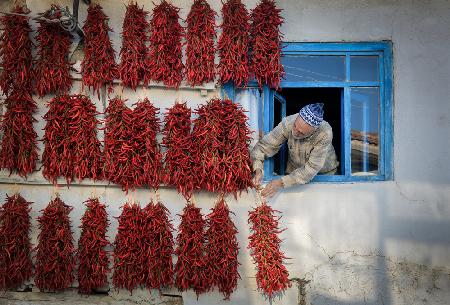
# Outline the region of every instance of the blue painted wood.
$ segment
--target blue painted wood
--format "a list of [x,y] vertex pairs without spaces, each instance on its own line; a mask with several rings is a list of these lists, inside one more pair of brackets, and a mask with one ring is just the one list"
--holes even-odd
[[394,145],[393,136],[394,128],[393,124],[394,120],[393,113],[393,64],[392,43],[387,41],[384,53],[384,113],[384,172],[384,176],[385,180],[394,180],[393,167],[393,149]]
[[384,59],[384,55],[381,55],[379,62],[380,62],[379,69],[380,79],[384,80],[383,81],[380,86],[380,90],[379,94],[380,98],[379,127],[379,156],[378,169],[381,176],[385,177],[385,145],[386,133],[384,129],[386,125],[385,110],[386,99],[385,94],[385,84]]
[[[268,133],[272,130],[271,119],[271,108],[273,108],[273,94],[271,94],[270,89],[266,84],[263,88],[263,108],[264,114],[263,123],[263,127],[264,135]],[[271,180],[273,175],[273,158],[267,158],[264,163],[264,180]],[[272,100],[271,98],[272,95]]]
[[[283,96],[276,92],[272,90],[274,93],[274,101],[280,102],[281,106],[280,117],[280,121],[282,121],[286,116],[286,100]],[[285,175],[285,164],[286,166],[285,154],[288,148],[287,147],[287,143],[285,143],[281,146],[280,151],[280,160],[279,158],[280,166],[280,175]]]
[[235,87],[233,83],[234,82],[228,82],[222,86],[221,94],[221,98],[224,99],[226,96],[234,102],[235,100]]
[[[345,143],[345,137],[341,136],[341,158],[339,161],[340,163],[341,173],[345,173],[346,171],[345,152],[346,154]],[[341,92],[341,108],[340,106],[341,112],[341,118],[345,118],[344,105],[344,100],[345,96],[344,91],[343,89]],[[345,119],[341,119],[341,135],[345,134]]]
[[344,139],[344,161],[345,175],[348,179],[351,175],[351,118],[351,102],[350,87],[345,87],[344,90],[344,131],[343,135]]
[[377,81],[369,82],[316,82],[311,81],[299,82],[292,82],[282,81],[281,83],[281,87],[284,88],[321,88],[319,87],[328,88],[332,88],[355,87],[378,87],[381,83]]
[[387,42],[363,42],[341,43],[310,43],[306,42],[302,43],[294,42],[286,42],[282,44],[283,52],[297,52],[299,53],[305,51],[316,51],[321,50],[330,52],[334,51],[337,52],[347,52],[378,51],[385,52],[389,47]]

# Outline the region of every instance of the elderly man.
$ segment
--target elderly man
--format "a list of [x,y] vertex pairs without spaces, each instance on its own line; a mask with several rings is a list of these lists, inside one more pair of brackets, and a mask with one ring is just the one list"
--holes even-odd
[[319,173],[324,174],[335,174],[339,163],[338,162],[332,142],[333,134],[331,126],[327,122],[323,120],[323,103],[317,103],[308,105],[302,108],[298,114],[291,115],[283,119],[282,122],[260,140],[254,147],[251,153],[253,159],[254,181],[255,185],[260,185],[263,175],[263,162],[265,158],[275,155],[279,150],[283,143],[287,141],[288,145],[289,154],[286,171],[287,175],[272,181],[264,188],[261,194],[265,197],[271,197],[282,187],[287,188],[295,184],[306,184]]

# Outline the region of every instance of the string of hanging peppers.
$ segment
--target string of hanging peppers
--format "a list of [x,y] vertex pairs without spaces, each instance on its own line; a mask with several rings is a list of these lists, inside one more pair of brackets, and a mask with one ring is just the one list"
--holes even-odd
[[124,288],[131,292],[139,285],[145,285],[145,281],[147,272],[146,267],[146,261],[144,239],[145,232],[143,230],[145,223],[145,216],[139,205],[135,203],[126,203],[123,207],[122,213],[118,218],[119,225],[116,237],[114,243],[114,270],[112,280],[114,285],[117,289]]
[[149,24],[146,18],[148,14],[144,9],[139,7],[136,2],[127,6],[125,16],[123,23],[122,40],[122,46],[120,52],[121,61],[119,67],[119,75],[123,85],[131,88],[135,91],[140,81],[144,80],[145,71],[148,69],[147,64],[147,48],[146,43],[148,39],[147,32]]
[[187,17],[186,50],[186,76],[188,84],[192,86],[202,85],[202,84],[213,81],[215,76],[215,63],[214,65],[215,54],[214,39],[216,38],[215,25],[215,17],[216,13],[211,8],[206,0],[195,0]]
[[89,6],[86,21],[84,25],[83,30],[85,36],[84,53],[84,57],[81,66],[81,72],[83,85],[93,89],[94,93],[100,94],[100,90],[103,85],[109,85],[108,91],[112,91],[112,83],[118,73],[118,67],[115,61],[115,53],[108,35],[108,31],[111,31],[108,25],[108,18],[103,11],[102,7],[96,3]]
[[206,234],[207,243],[206,246],[207,275],[206,279],[208,282],[207,286],[214,287],[218,287],[219,292],[223,293],[225,300],[229,300],[232,293],[237,287],[237,281],[240,276],[238,272],[238,254],[239,250],[237,238],[238,231],[230,216],[230,211],[228,206],[222,197],[207,216],[207,222],[208,228]]
[[97,129],[99,122],[96,116],[98,114],[95,106],[87,96],[81,95],[60,95],[52,99],[48,105],[50,110],[43,116],[46,122],[45,133],[43,139],[45,146],[42,158],[43,166],[43,176],[56,185],[57,177],[64,176],[68,184],[76,178],[80,181],[85,178],[98,179],[102,178],[101,172],[103,164],[102,154],[100,150],[101,144],[97,137]]
[[55,197],[43,211],[42,215],[38,217],[38,224],[40,231],[38,237],[38,241],[36,257],[36,265],[34,281],[36,286],[42,291],[49,291],[51,292],[60,291],[70,287],[74,279],[75,259],[75,253],[69,215],[73,208],[67,205],[58,197]]
[[91,198],[85,201],[86,210],[81,219],[81,234],[78,243],[78,250],[77,254],[78,260],[78,268],[77,277],[79,285],[78,289],[80,293],[90,294],[96,289],[103,287],[107,285],[107,274],[109,271],[109,262],[108,255],[105,249],[109,244],[106,238],[106,234],[108,226],[108,221],[107,217],[106,206],[100,202],[98,198]]
[[175,253],[178,257],[175,267],[175,285],[181,292],[191,288],[196,292],[197,297],[208,290],[205,271],[206,264],[204,252],[205,242],[205,227],[206,223],[199,207],[195,207],[193,203],[188,203],[183,210],[181,217],[181,222],[178,229],[177,242],[177,246]]
[[249,237],[249,243],[248,247],[255,263],[257,268],[256,280],[258,289],[270,299],[287,289],[291,284],[288,278],[289,274],[286,268],[283,264],[283,260],[286,258],[280,249],[281,240],[279,235],[283,230],[279,228],[279,220],[282,216],[275,216],[279,211],[273,210],[264,200],[261,205],[249,212],[249,221],[251,233]]
[[[50,93],[65,93],[72,87],[72,79],[70,75],[70,70],[72,66],[68,58],[72,38],[69,32],[62,29],[58,22],[51,23],[46,21],[39,21],[38,33],[36,39],[38,44],[38,48],[37,52],[38,58],[35,68],[35,80],[36,78],[35,88],[39,96],[42,97]],[[42,16],[50,20],[59,18],[61,13],[58,5],[52,5],[51,9],[44,13]]]
[[174,229],[170,219],[170,212],[159,200],[157,203],[151,202],[143,209],[145,220],[143,229],[145,242],[144,241],[145,249],[144,251],[146,259],[145,265],[146,267],[146,287],[149,289],[160,289],[172,286],[174,281],[173,277],[174,273],[172,258],[174,251],[174,242],[172,233]]
[[[25,177],[34,171],[38,157],[37,146],[37,135],[33,128],[34,120],[33,115],[37,108],[36,104],[32,98],[32,81],[33,77],[32,60],[32,43],[30,37],[31,28],[28,21],[29,17],[18,15],[3,15],[0,19],[3,30],[0,39],[0,54],[2,61],[2,72],[0,76],[0,88],[6,96],[4,103],[6,110],[2,116],[1,127],[3,134],[0,150],[0,168],[8,169],[10,173],[15,172],[20,176]],[[18,14],[24,14],[25,10],[21,7],[16,7],[12,12]]]
[[284,68],[281,62],[281,40],[282,36],[279,28],[283,23],[283,19],[280,14],[281,10],[277,8],[274,0],[263,0],[252,10],[251,14],[252,24],[250,33],[251,37],[251,70],[261,88],[266,83],[270,88],[279,89],[280,85],[281,79],[285,74]]
[[239,0],[229,0],[224,3],[221,11],[223,20],[221,25],[222,33],[218,41],[218,48],[220,61],[218,65],[218,71],[220,78],[220,82],[224,84],[231,81],[238,87],[243,87],[247,86],[249,75],[249,45],[250,17],[245,5]]
[[187,200],[191,197],[194,187],[194,183],[192,173],[192,161],[191,152],[192,148],[191,127],[191,109],[187,107],[186,103],[177,103],[169,109],[165,114],[162,145],[166,147],[166,151],[164,157],[165,174],[164,183],[169,186],[174,186]]
[[31,202],[27,202],[19,193],[12,196],[6,195],[6,200],[0,210],[0,289],[16,289],[31,278],[33,267],[31,257],[31,244],[29,235],[31,226],[31,219],[30,215],[31,207]]
[[146,85],[151,80],[158,82],[163,82],[165,86],[178,88],[183,78],[184,63],[182,63],[182,39],[184,36],[184,30],[179,21],[179,9],[166,1],[164,0],[159,4],[155,6],[152,13],[152,17],[150,23],[150,50],[148,59],[149,69],[143,78]]

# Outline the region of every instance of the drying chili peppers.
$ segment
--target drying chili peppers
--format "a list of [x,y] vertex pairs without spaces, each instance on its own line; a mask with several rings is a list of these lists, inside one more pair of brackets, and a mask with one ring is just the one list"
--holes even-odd
[[205,189],[209,191],[218,191],[224,193],[233,193],[236,197],[237,193],[252,186],[251,167],[251,160],[249,151],[250,137],[250,132],[247,121],[247,118],[242,107],[228,99],[224,100],[216,99],[212,99],[205,105],[201,105],[197,110],[198,117],[194,121],[194,127],[192,135],[195,145],[193,151],[193,161],[196,165],[194,169],[195,175],[195,184],[197,189]]
[[271,298],[291,286],[291,284],[288,278],[289,274],[286,268],[283,264],[284,255],[280,250],[281,240],[278,235],[284,230],[279,229],[279,220],[282,216],[276,216],[275,213],[280,211],[273,210],[265,201],[261,205],[249,212],[249,220],[250,228],[252,233],[249,237],[249,243],[248,247],[253,258],[257,266],[256,282],[258,287],[267,297]]
[[38,219],[40,232],[38,236],[38,241],[36,259],[36,264],[35,285],[42,291],[60,291],[70,287],[74,279],[75,259],[75,252],[70,222],[69,214],[73,208],[67,205],[58,197],[55,197],[43,211],[42,215]]
[[106,110],[105,150],[104,149],[105,161],[104,174],[107,179],[112,182],[121,185],[124,191],[128,192],[128,189],[138,187],[145,186],[157,189],[161,181],[162,157],[156,138],[156,136],[160,129],[160,122],[157,115],[159,110],[146,98],[142,101],[137,102],[134,110],[129,109],[125,104],[125,101],[117,97],[109,101],[109,105]]
[[[3,132],[0,151],[0,168],[9,169],[10,173],[15,172],[20,176],[25,177],[34,171],[38,157],[37,148],[37,135],[33,128],[34,120],[33,115],[37,107],[32,98],[32,81],[33,77],[32,60],[32,43],[30,37],[31,28],[28,22],[28,17],[17,15],[5,15],[0,18],[0,22],[4,29],[3,29],[0,39],[0,55],[2,59],[2,72],[0,76],[0,88],[6,96],[4,103],[6,110],[2,117],[1,128]],[[17,6],[12,12],[18,14],[25,14],[25,9]]]
[[80,293],[91,294],[96,288],[100,288],[107,285],[107,274],[109,270],[109,260],[105,247],[109,245],[106,235],[108,224],[106,206],[100,202],[98,198],[92,198],[85,201],[86,210],[81,219],[81,234],[78,243],[78,250],[77,254],[79,262],[77,275]]
[[124,288],[131,292],[139,285],[145,285],[147,271],[145,262],[146,263],[144,239],[145,216],[139,205],[135,203],[131,204],[128,203],[123,206],[122,212],[118,219],[119,225],[117,234],[114,243],[114,270],[112,280],[114,285],[117,289]]
[[252,11],[251,15],[252,21],[251,32],[251,70],[261,88],[266,83],[270,88],[279,89],[280,85],[281,79],[285,74],[284,68],[281,62],[281,34],[279,28],[283,23],[283,19],[280,14],[281,10],[277,8],[274,0],[262,0]]
[[16,194],[11,197],[7,195],[6,201],[0,209],[0,289],[15,289],[31,278],[33,266],[31,259],[31,244],[29,235],[31,223],[30,210],[31,202],[27,202],[20,194]]
[[187,17],[187,27],[186,40],[187,44],[186,51],[186,76],[188,84],[192,86],[202,85],[202,84],[213,81],[215,76],[215,63],[214,65],[215,54],[214,39],[216,38],[215,25],[215,17],[216,13],[211,8],[206,0],[195,0]]
[[250,17],[245,5],[239,0],[229,0],[223,4],[222,11],[222,33],[218,41],[218,47],[220,61],[218,67],[218,71],[220,78],[220,82],[224,84],[231,81],[238,87],[243,87],[247,86],[249,75],[249,60],[248,56],[249,48],[249,43]]
[[178,88],[183,78],[183,74],[184,66],[182,62],[182,39],[184,36],[184,30],[179,21],[179,9],[166,1],[164,0],[159,4],[154,7],[150,24],[150,50],[148,60],[149,70],[145,73],[144,80],[146,84],[151,80],[158,82],[163,82],[165,86]]
[[[38,43],[38,59],[36,64],[35,77],[36,81],[35,88],[39,96],[42,97],[50,93],[65,93],[72,87],[72,80],[70,73],[72,65],[69,61],[68,57],[72,38],[69,32],[62,29],[58,22],[52,23],[45,21],[39,21],[38,33],[36,39]],[[52,20],[60,17],[61,12],[58,5],[52,5],[52,8],[44,13],[43,17]]]
[[188,203],[184,209],[181,218],[181,222],[178,229],[177,246],[175,253],[178,257],[175,267],[175,285],[181,292],[191,288],[196,292],[197,296],[202,293],[208,290],[205,271],[206,266],[205,261],[204,249],[205,241],[205,221],[200,209],[192,203]]
[[208,228],[206,234],[207,241],[206,250],[207,271],[209,286],[214,287],[218,287],[219,292],[223,293],[225,300],[229,300],[231,294],[237,287],[237,281],[240,277],[238,271],[238,255],[239,249],[237,239],[237,229],[230,216],[230,209],[222,197],[216,204],[211,213],[207,215],[207,220]]
[[139,83],[143,79],[147,69],[147,48],[146,43],[148,40],[147,32],[149,24],[146,18],[148,14],[144,9],[139,7],[135,2],[127,6],[123,24],[122,39],[122,47],[120,51],[121,62],[119,68],[119,73],[122,84],[135,90]]
[[144,235],[145,255],[146,259],[145,266],[147,268],[146,275],[146,287],[149,289],[159,289],[172,286],[174,281],[173,277],[174,273],[172,260],[172,256],[174,252],[174,242],[172,233],[174,229],[170,219],[170,212],[159,200],[156,204],[151,202],[142,210],[145,218],[145,226],[143,229]]
[[165,172],[165,176],[164,181],[166,185],[176,187],[178,191],[187,199],[191,197],[194,187],[194,183],[192,175],[192,166],[193,168],[191,153],[192,148],[191,127],[191,109],[187,107],[186,103],[177,103],[167,110],[164,121],[163,137],[162,144],[167,148],[164,156]]
[[111,31],[108,25],[108,18],[103,11],[102,7],[96,3],[89,6],[87,18],[83,29],[85,37],[84,53],[84,58],[81,64],[81,70],[83,86],[93,87],[94,94],[96,91],[100,96],[100,88],[104,85],[109,85],[108,91],[112,91],[112,83],[118,72],[118,68],[115,62],[115,53],[108,35],[108,31]]
[[43,139],[45,146],[42,159],[44,169],[43,172],[44,177],[56,185],[58,176],[64,176],[68,184],[76,177],[80,181],[85,178],[98,179],[102,177],[101,172],[103,161],[101,150],[100,151],[101,144],[97,137],[97,129],[99,122],[96,117],[97,113],[95,106],[87,96],[81,95],[63,95],[54,97],[49,103],[49,110],[44,116],[46,122],[44,138]]

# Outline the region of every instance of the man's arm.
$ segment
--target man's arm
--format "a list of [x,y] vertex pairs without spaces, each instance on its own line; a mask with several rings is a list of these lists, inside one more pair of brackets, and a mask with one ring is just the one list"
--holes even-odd
[[312,180],[322,168],[325,163],[327,155],[329,149],[332,144],[332,134],[328,134],[319,140],[312,150],[309,157],[304,166],[298,168],[289,174],[281,178],[284,188],[290,187],[295,184],[305,184]]
[[253,169],[255,172],[259,168],[263,174],[263,163],[265,158],[270,157],[274,155],[278,152],[282,145],[288,138],[288,133],[287,122],[284,118],[274,129],[263,137],[253,148],[251,152],[251,156],[253,160]]

